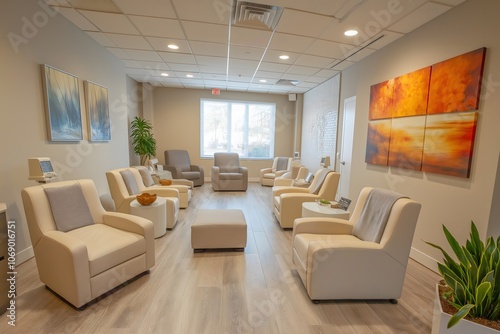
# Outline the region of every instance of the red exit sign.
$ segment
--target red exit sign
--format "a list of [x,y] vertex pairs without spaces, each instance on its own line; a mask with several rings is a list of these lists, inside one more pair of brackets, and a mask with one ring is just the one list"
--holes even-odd
[[220,95],[220,89],[218,88],[212,88],[212,95]]

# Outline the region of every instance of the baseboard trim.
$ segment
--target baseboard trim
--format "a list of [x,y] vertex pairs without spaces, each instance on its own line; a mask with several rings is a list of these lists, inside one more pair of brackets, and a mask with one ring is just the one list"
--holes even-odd
[[410,257],[421,264],[433,271],[437,273],[439,273],[437,264],[439,262],[428,255],[412,247],[410,251]]
[[16,266],[20,265],[22,263],[27,261],[33,257],[34,257],[34,252],[32,246],[29,247],[21,251],[16,254]]

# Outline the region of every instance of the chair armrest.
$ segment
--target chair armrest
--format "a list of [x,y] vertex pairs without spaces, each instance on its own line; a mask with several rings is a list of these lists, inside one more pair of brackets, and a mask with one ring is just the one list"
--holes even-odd
[[262,176],[267,173],[271,173],[272,172],[272,168],[270,167],[268,168],[266,168],[260,169],[260,173],[258,173]]
[[287,170],[279,170],[281,171],[277,171],[273,174],[275,174],[275,177],[280,177],[287,173],[288,172],[290,171]]
[[275,178],[274,182],[274,186],[284,186],[288,187],[292,186],[294,179],[292,179],[280,177],[281,178]]
[[169,172],[172,174],[172,178],[177,179],[182,178],[182,173],[181,169],[173,165],[163,165],[164,170],[170,171]]
[[239,173],[243,174],[244,175],[248,175],[248,171],[247,167],[239,167],[238,169]]
[[295,187],[289,186],[291,187],[284,187],[276,189],[273,190],[273,196],[278,196],[284,194],[291,193],[310,194],[308,189],[306,188]]
[[213,181],[213,179],[218,180],[219,178],[220,170],[219,166],[212,166],[211,171],[211,175]]
[[338,218],[316,217],[308,217],[306,218],[299,218],[295,219],[293,228],[293,232],[292,241],[296,234],[304,233],[319,234],[341,234],[352,235],[353,225],[349,220],[340,219]]
[[196,171],[203,172],[203,167],[198,165],[190,165],[190,170],[192,171]]
[[156,194],[157,196],[164,197],[173,197],[178,198],[179,196],[179,190],[174,187],[168,186],[151,186],[141,191],[141,193],[145,193],[146,192],[152,194]]

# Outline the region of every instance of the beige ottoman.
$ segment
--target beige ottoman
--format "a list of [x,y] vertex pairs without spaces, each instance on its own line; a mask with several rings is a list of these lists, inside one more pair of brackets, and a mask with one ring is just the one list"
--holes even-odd
[[243,212],[238,209],[231,209],[227,210],[199,210],[195,219],[191,227],[191,243],[194,251],[206,249],[222,249],[229,248],[243,250],[246,245],[247,239],[247,227],[245,218]]

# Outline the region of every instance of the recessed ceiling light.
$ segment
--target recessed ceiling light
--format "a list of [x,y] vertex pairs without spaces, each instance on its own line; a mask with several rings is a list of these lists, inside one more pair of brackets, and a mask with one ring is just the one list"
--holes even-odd
[[191,78],[195,77],[191,74],[187,74],[186,77]]
[[348,30],[344,32],[344,35],[346,36],[353,37],[351,36],[356,36],[358,33],[358,31],[356,30]]
[[165,76],[165,77],[169,76],[169,74],[164,72],[160,74],[162,75],[160,76]]
[[268,81],[265,79],[260,79],[259,81],[262,83],[266,83]]
[[178,46],[174,44],[169,44],[167,47],[170,49],[176,50],[179,49],[179,46]]
[[287,55],[280,55],[279,58],[283,60],[285,60],[289,59],[289,56]]

